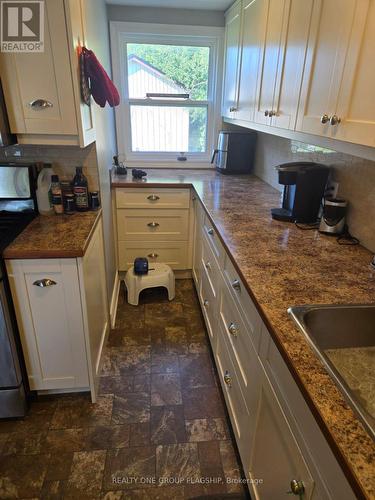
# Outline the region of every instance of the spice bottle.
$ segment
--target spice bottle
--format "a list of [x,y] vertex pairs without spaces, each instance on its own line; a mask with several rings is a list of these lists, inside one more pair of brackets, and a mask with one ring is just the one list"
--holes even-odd
[[82,167],[76,167],[76,174],[73,180],[73,191],[75,200],[76,210],[79,211],[87,211],[89,207],[88,190],[88,184],[87,179],[82,172]]
[[56,214],[62,214],[63,212],[63,205],[62,192],[60,184],[58,175],[52,175],[51,178],[51,193],[52,203],[54,210]]

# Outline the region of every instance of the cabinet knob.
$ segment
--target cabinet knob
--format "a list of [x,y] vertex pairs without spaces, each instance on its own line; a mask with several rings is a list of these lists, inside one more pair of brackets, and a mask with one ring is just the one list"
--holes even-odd
[[160,197],[154,194],[150,195],[146,198],[151,201],[156,201],[160,199]]
[[205,264],[205,266],[207,270],[211,270],[211,264],[208,260]]
[[234,289],[239,292],[241,291],[241,285],[239,280],[237,279],[233,281],[232,284],[233,289]]
[[300,497],[301,498],[305,492],[305,488],[303,482],[299,480],[293,479],[290,484],[290,491],[286,492],[289,494],[292,494]]
[[148,227],[155,228],[159,226],[160,224],[156,222],[152,221],[154,222],[149,222],[147,225]]
[[237,107],[233,106],[232,105],[229,109],[230,112],[233,112],[237,111]]
[[149,254],[148,253],[148,257],[154,259],[158,257],[158,254],[154,252],[153,252]]
[[229,371],[227,369],[224,374],[223,379],[225,383],[228,387],[231,387],[232,385],[232,378]]
[[341,118],[336,115],[333,115],[330,119],[329,121],[332,126],[339,124],[341,122]]
[[37,286],[42,288],[52,286],[57,284],[56,282],[51,279],[45,278],[47,279],[36,280],[38,281],[33,282],[33,285]]
[[209,302],[206,298],[203,303],[204,307],[208,308],[207,307],[209,306]]
[[329,115],[325,114],[322,115],[320,120],[322,124],[325,124],[329,122],[331,118]]
[[276,112],[272,110],[270,112],[269,110],[268,116],[271,117],[275,116],[276,114]]
[[264,112],[264,116],[268,117],[270,113],[269,110],[265,110]]
[[53,107],[53,105],[50,101],[43,99],[38,99],[31,101],[29,104],[29,106],[35,110],[42,110],[44,109]]
[[214,236],[214,232],[213,228],[209,228],[207,231],[208,234],[212,236],[213,234]]
[[228,327],[228,330],[230,334],[236,337],[238,333],[238,329],[235,323],[231,322]]

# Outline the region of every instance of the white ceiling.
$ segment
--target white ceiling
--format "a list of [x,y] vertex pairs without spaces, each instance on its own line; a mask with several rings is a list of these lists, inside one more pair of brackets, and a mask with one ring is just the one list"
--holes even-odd
[[182,0],[105,0],[109,4],[124,5],[128,6],[149,7],[171,8],[192,9],[198,9],[222,11],[226,10],[233,2],[233,0],[188,0],[190,1]]

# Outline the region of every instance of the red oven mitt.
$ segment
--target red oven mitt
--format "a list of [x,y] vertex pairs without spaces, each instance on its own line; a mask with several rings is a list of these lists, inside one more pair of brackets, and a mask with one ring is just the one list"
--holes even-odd
[[93,51],[89,50],[82,46],[82,54],[84,58],[84,66],[86,75],[90,80],[90,86],[91,94],[98,105],[105,108],[106,101],[112,107],[117,106],[121,100],[117,89],[109,77],[105,70],[96,57]]

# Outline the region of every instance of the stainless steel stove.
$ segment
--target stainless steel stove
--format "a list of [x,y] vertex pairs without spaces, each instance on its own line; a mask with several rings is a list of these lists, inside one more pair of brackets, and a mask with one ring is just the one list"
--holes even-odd
[[0,418],[23,417],[27,410],[28,389],[26,371],[14,311],[11,294],[2,255],[4,250],[37,215],[37,208],[35,198],[35,179],[36,171],[34,166],[30,165],[6,164],[0,164]]

